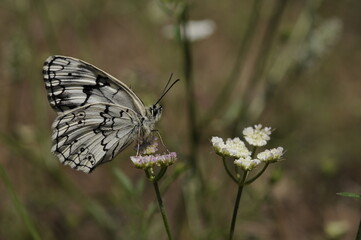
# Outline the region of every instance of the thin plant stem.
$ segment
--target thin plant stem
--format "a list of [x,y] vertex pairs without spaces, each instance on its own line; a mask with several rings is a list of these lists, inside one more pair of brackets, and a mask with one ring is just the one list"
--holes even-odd
[[12,199],[12,203],[13,203],[18,214],[19,214],[26,226],[33,240],[40,240],[41,238],[33,223],[30,218],[26,209],[22,203],[20,201],[8,177],[3,167],[0,164],[0,176],[8,192]]
[[160,171],[158,173],[154,180],[155,181],[157,181],[163,177],[167,169],[167,167],[162,167]]
[[153,185],[156,193],[158,204],[163,220],[163,221],[168,237],[169,240],[173,239],[171,234],[170,229],[167,218],[165,210],[161,196],[158,184],[158,181],[153,181]]
[[262,175],[269,165],[269,163],[266,163],[262,170],[256,175],[252,178],[245,182],[246,185],[250,184],[256,180],[256,179]]
[[[278,27],[280,23],[288,0],[279,0],[274,4],[273,14],[268,22],[265,33],[263,37],[261,45],[261,49],[257,58],[256,66],[254,68],[252,72],[247,89],[253,89],[257,84],[266,70],[267,61],[269,58],[271,52],[273,40],[277,32]],[[250,103],[255,92],[249,91],[245,91],[240,108],[238,111],[238,115],[234,121],[233,126],[230,132],[234,132],[237,131],[238,126],[240,122],[244,122],[245,115],[248,109]]]
[[206,116],[203,119],[200,124],[204,129],[218,113],[219,115],[219,110],[224,109],[223,107],[227,104],[232,92],[235,88],[234,87],[243,69],[245,60],[245,56],[247,55],[250,43],[256,29],[256,27],[259,21],[260,9],[262,5],[262,0],[255,0],[252,7],[251,14],[249,18],[249,22],[245,31],[242,39],[240,45],[234,65],[228,78],[226,82],[217,97],[212,106],[207,112]]
[[237,177],[234,177],[228,168],[228,167],[225,160],[226,160],[224,156],[222,156],[222,160],[223,160],[224,167],[227,173],[231,178],[231,179],[237,183],[238,182],[236,178]]
[[188,117],[188,123],[190,131],[190,153],[189,158],[191,169],[193,173],[198,173],[197,158],[197,150],[199,143],[199,136],[197,127],[196,110],[195,95],[194,91],[193,70],[193,65],[192,56],[191,45],[187,36],[186,31],[186,27],[188,20],[188,7],[189,6],[185,5],[179,17],[179,20],[180,42],[183,53],[183,68],[185,80]]
[[[263,80],[265,85],[264,88],[264,99],[262,100],[263,104],[259,105],[260,110],[258,112],[254,117],[254,119],[262,119],[263,114],[265,113],[267,109],[271,109],[275,103],[274,98],[277,94],[282,93],[285,89],[289,87],[287,83],[291,78],[293,82],[302,75],[302,69],[304,68],[303,61],[299,62],[296,57],[293,61],[289,59],[289,55],[297,55],[299,50],[299,46],[307,40],[305,39],[309,39],[315,27],[315,22],[317,19],[318,10],[323,0],[308,0],[302,12],[298,18],[294,26],[287,44],[277,54],[277,56],[270,67],[270,71],[266,73]],[[282,82],[286,82],[286,84],[281,84]]]
[[241,180],[239,182],[238,187],[238,191],[235,203],[232,219],[231,225],[230,229],[229,240],[232,240],[233,238],[236,221],[239,207],[239,205],[243,190],[245,181],[249,172],[247,171],[245,171],[243,176]]

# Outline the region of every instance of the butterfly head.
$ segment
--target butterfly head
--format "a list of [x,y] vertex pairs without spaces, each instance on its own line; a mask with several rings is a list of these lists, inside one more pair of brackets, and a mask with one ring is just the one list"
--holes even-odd
[[158,105],[161,100],[174,85],[176,83],[180,80],[178,79],[174,81],[174,82],[170,84],[172,76],[173,75],[171,75],[160,97],[157,101],[156,103],[149,107],[148,106],[146,114],[147,116],[146,120],[143,124],[145,129],[154,129],[154,124],[161,118],[162,112],[162,106]]
[[162,112],[162,106],[159,105],[159,104],[155,104],[151,106],[148,109],[148,113],[151,118],[156,122],[161,118]]

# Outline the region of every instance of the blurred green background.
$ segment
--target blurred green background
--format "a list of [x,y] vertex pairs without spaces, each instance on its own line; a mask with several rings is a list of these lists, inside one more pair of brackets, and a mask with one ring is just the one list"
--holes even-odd
[[[101,166],[88,175],[61,165],[51,153],[51,124],[56,116],[49,105],[42,77],[42,64],[48,56],[57,54],[71,56],[87,61],[108,72],[129,85],[146,104],[155,103],[171,73],[181,80],[162,101],[164,113],[157,127],[169,149],[178,153],[178,162],[168,169],[166,177],[162,180],[164,201],[175,239],[224,239],[228,231],[237,187],[226,175],[220,158],[214,154],[210,142],[212,136],[230,137],[241,136],[242,128],[258,123],[275,128],[270,147],[283,146],[286,150],[285,161],[272,165],[260,179],[246,189],[241,202],[236,231],[236,239],[355,239],[360,217],[360,201],[337,196],[337,192],[361,192],[361,107],[361,0],[329,1],[323,0],[176,1],[134,0],[122,1],[100,0],[55,1],[33,0],[1,0],[0,5],[0,115],[0,174],[0,239],[165,239],[165,234],[150,183],[145,180],[144,173],[133,167],[129,158],[135,151],[130,148],[119,155],[112,162]],[[180,30],[192,20],[210,20],[214,31],[198,40],[185,37]],[[175,25],[171,39],[164,34],[164,27],[171,24]],[[205,30],[201,24],[195,31]]]

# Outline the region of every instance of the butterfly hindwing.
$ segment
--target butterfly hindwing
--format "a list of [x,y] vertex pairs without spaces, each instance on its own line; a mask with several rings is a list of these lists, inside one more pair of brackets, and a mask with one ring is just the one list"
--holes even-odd
[[59,113],[63,112],[90,104],[97,103],[114,103],[133,110],[138,114],[143,115],[145,114],[144,106],[141,100],[137,97],[133,91],[129,89],[126,85],[110,75],[92,65],[81,60],[63,56],[50,56],[45,62],[43,68],[43,74],[46,87],[48,94],[48,98],[51,106]]
[[132,143],[139,133],[141,121],[133,110],[119,105],[98,103],[99,104],[92,104],[77,108],[60,115],[56,119],[53,124],[53,146],[52,150],[58,157],[62,163],[71,167],[88,173],[100,164],[111,160],[118,153]]

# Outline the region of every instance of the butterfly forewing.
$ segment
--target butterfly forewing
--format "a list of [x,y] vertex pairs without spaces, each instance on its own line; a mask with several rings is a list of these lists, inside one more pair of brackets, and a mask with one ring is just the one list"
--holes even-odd
[[111,103],[118,104],[131,109],[141,115],[145,115],[145,109],[141,100],[124,84],[115,78],[92,65],[81,60],[63,56],[50,56],[45,62],[43,68],[43,74],[50,104],[57,112],[64,112],[79,107],[94,103]]

